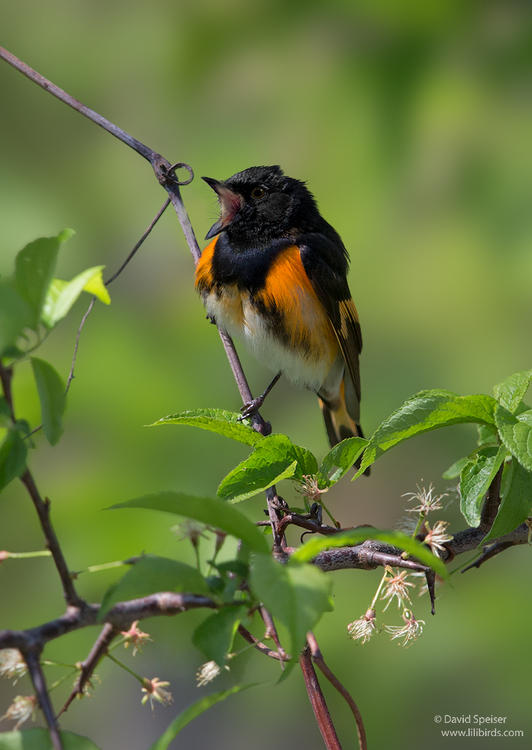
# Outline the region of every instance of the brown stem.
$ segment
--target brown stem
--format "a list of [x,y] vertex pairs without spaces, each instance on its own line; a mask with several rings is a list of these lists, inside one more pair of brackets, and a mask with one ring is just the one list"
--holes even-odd
[[43,500],[37,488],[31,472],[27,468],[20,478],[27,490],[32,500],[38,516],[46,541],[47,546],[51,553],[61,581],[66,602],[70,606],[82,608],[86,603],[77,595],[70,573],[53,527],[50,520],[50,503],[49,499]]
[[356,724],[360,750],[367,750],[367,739],[362,717],[359,708],[350,694],[330,669],[325,662],[323,656],[313,633],[309,632],[307,635],[307,641],[310,648],[313,660],[324,675],[335,688],[342,696],[348,704],[353,714]]
[[302,652],[299,660],[307,691],[318,726],[327,750],[342,750],[337,734],[335,729],[313,666],[310,649],[307,645]]
[[107,652],[109,646],[120,631],[110,623],[106,623],[100,633],[87,657],[80,665],[80,674],[70,695],[58,715],[59,716],[67,710],[74,699],[78,696],[83,695],[84,689],[94,672],[99,662]]
[[50,737],[54,750],[63,750],[63,746],[56,717],[52,705],[47,688],[45,679],[39,659],[40,655],[40,649],[31,649],[22,652],[23,653],[39,704],[49,730]]
[[257,639],[243,626],[239,625],[238,631],[244,639],[262,653],[271,658],[282,662],[287,661],[291,658],[282,649],[282,653],[268,648],[264,643]]
[[264,638],[271,638],[275,644],[281,661],[287,660],[286,653],[281,644],[273,618],[267,609],[263,606],[259,607],[260,614],[266,627]]
[[496,518],[500,503],[500,492],[504,463],[503,463],[494,478],[488,490],[483,506],[480,520],[479,529],[483,531],[486,536],[491,529]]

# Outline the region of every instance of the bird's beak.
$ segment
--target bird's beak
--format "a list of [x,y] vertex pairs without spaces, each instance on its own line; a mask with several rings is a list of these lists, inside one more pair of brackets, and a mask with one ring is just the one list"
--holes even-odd
[[242,196],[228,188],[223,182],[209,177],[201,177],[216,193],[219,200],[221,211],[220,219],[211,227],[205,238],[210,239],[217,235],[231,223],[242,206],[243,199]]

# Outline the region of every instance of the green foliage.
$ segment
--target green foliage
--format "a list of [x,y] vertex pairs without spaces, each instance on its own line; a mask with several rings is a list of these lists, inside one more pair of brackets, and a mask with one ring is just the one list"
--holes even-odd
[[241,420],[241,414],[219,409],[209,408],[185,411],[164,417],[149,426],[154,427],[165,425],[184,425],[193,426],[220,434],[247,445],[254,446],[264,439],[262,435],[251,427],[249,420]]
[[268,547],[266,540],[257,527],[235,508],[217,499],[197,497],[175,492],[168,491],[147,495],[114,505],[111,509],[126,508],[141,508],[166,512],[193,519],[208,524],[242,540],[251,549],[258,552],[266,552]]
[[0,446],[0,491],[10,482],[15,478],[21,476],[26,467],[27,445],[18,428],[14,427],[8,430],[6,435]]
[[512,374],[501,383],[494,387],[494,395],[501,405],[511,413],[515,413],[528,389],[532,378],[532,369],[523,371]]
[[435,572],[443,578],[447,577],[448,573],[443,562],[430,551],[427,547],[411,537],[397,531],[383,531],[370,527],[361,527],[356,529],[322,537],[314,537],[297,549],[291,556],[288,565],[311,561],[322,551],[330,548],[357,545],[367,540],[377,540],[391,545],[407,552],[424,564],[434,569]]
[[532,513],[532,472],[526,470],[514,457],[511,462],[504,468],[501,492],[501,503],[494,523],[488,535],[482,540],[482,544],[489,540],[502,536],[512,531],[525,521]]
[[246,607],[239,605],[231,605],[222,608],[207,617],[195,630],[192,637],[193,644],[203,653],[207,660],[212,660],[220,666],[224,665],[227,654],[231,649],[238,626],[246,613]]
[[47,361],[32,357],[31,363],[41,406],[41,414],[43,429],[46,436],[51,445],[56,445],[63,431],[62,418],[66,403],[65,386],[55,369]]
[[467,522],[472,526],[477,526],[480,521],[480,514],[483,499],[504,460],[507,453],[504,447],[493,447],[482,448],[474,453],[470,459],[466,459],[460,473],[460,494],[461,498],[460,507],[462,513]]
[[66,316],[80,295],[83,290],[92,294],[105,304],[110,304],[110,298],[107,290],[103,283],[102,272],[104,266],[96,266],[82,272],[69,282],[58,279],[53,279],[47,291],[42,312],[42,321],[48,328],[52,328]]
[[113,584],[106,592],[103,599],[99,615],[101,620],[116,602],[138,598],[162,591],[183,592],[208,595],[210,591],[205,580],[198,570],[188,565],[171,559],[150,555],[146,555],[136,562],[117,583]]
[[202,714],[212,706],[239,692],[255,686],[258,683],[250,683],[243,685],[237,685],[227,690],[221,691],[202,698],[180,713],[173,721],[157,741],[150,746],[149,750],[167,750],[170,744],[180,731],[193,720]]
[[333,485],[349,471],[368,443],[366,439],[359,437],[351,437],[340,442],[331,449],[326,455],[323,460],[319,470],[319,484],[320,488],[328,487]]
[[[0,733],[0,750],[53,750],[53,747],[48,730],[43,728],[33,728],[28,730]],[[80,735],[69,732],[61,732],[60,735],[65,750],[99,750],[97,746],[89,739]]]
[[360,468],[355,477],[359,476],[386,451],[415,435],[454,424],[472,422],[477,423],[494,424],[493,413],[497,402],[491,397],[486,395],[461,396],[445,390],[427,390],[422,391],[410,398],[397,410],[392,413],[377,429],[370,439],[363,455]]
[[495,420],[500,438],[507,449],[512,453],[525,469],[532,471],[532,426],[528,420],[527,412],[515,416],[502,406],[499,406],[495,412]]
[[286,626],[290,639],[290,654],[295,657],[304,645],[306,633],[316,625],[324,612],[333,610],[330,595],[332,582],[328,576],[313,565],[301,564],[284,565],[278,562],[269,555],[255,555],[252,561],[250,580],[251,589],[258,599],[263,602],[273,616],[279,619]]

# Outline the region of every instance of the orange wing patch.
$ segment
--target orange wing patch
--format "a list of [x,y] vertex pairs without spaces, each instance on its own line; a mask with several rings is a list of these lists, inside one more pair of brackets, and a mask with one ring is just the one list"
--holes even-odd
[[207,292],[213,287],[213,275],[212,264],[214,252],[218,237],[215,237],[210,244],[206,246],[201,255],[196,268],[195,279],[195,287],[200,292]]
[[333,359],[337,346],[333,329],[326,312],[315,291],[305,271],[298,246],[291,246],[280,253],[273,263],[266,278],[264,289],[256,295],[266,307],[273,307],[282,314],[284,326],[291,345],[298,348],[304,346],[310,355],[315,354],[316,358],[322,357],[324,348],[328,350],[329,356]]

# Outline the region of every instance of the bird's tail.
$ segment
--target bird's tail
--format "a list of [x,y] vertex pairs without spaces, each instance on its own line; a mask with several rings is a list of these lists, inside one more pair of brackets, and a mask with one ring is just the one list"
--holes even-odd
[[[346,402],[343,382],[340,391],[339,398],[333,403],[325,401],[322,397],[318,398],[331,448],[344,439],[357,436],[364,437],[361,426],[353,420],[348,411]],[[360,462],[358,460],[354,465],[358,467]],[[369,468],[364,474],[369,475]]]

